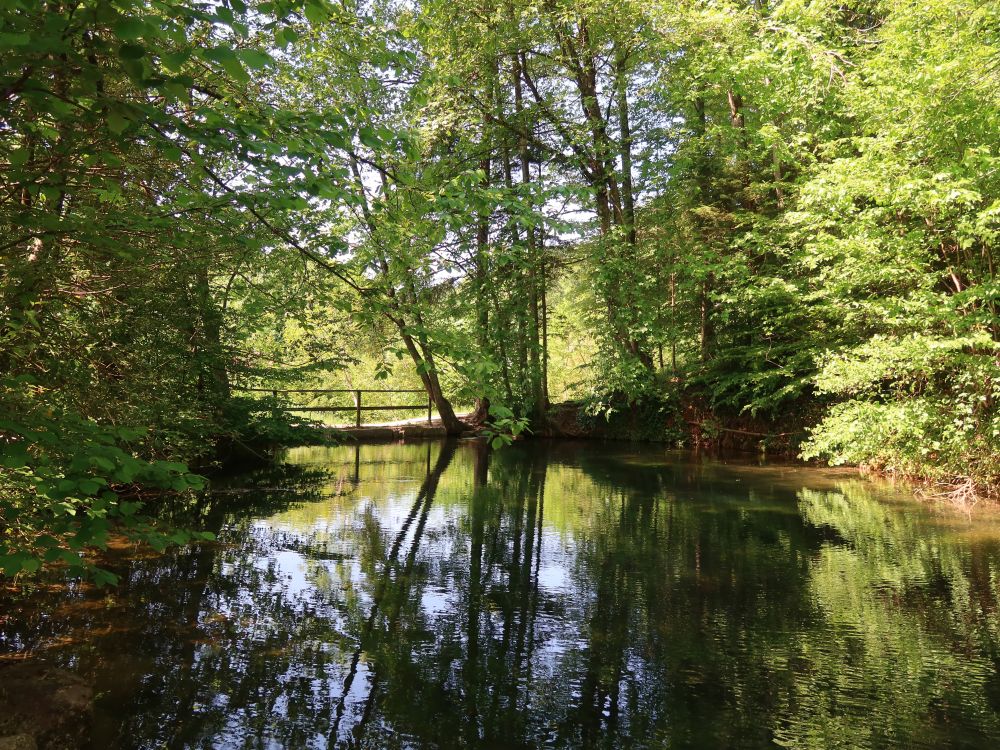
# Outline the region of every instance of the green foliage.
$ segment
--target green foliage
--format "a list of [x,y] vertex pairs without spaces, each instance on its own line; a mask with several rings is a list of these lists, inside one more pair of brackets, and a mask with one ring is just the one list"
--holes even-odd
[[[6,508],[0,528],[13,560],[7,570],[33,570],[32,560],[66,560],[90,544],[103,545],[105,525],[134,526],[159,546],[163,540],[147,521],[116,511],[119,492],[144,498],[149,513],[158,511],[155,491],[179,492],[187,460],[208,458],[226,426],[221,421],[231,373],[255,367],[270,352],[253,350],[259,333],[269,320],[302,314],[308,301],[294,293],[312,287],[290,260],[310,257],[334,267],[336,250],[289,242],[291,224],[308,233],[308,221],[298,214],[314,193],[335,194],[338,175],[324,170],[312,143],[344,133],[344,123],[316,120],[308,111],[274,108],[262,85],[276,71],[275,44],[293,42],[305,22],[326,23],[332,8],[319,0],[165,3],[127,0],[87,0],[71,3],[14,1],[0,6],[0,166],[4,178],[0,194],[0,370],[12,379],[0,399],[5,421],[3,441],[18,457],[4,474]],[[109,432],[111,425],[141,425],[136,433]]]
[[[143,425],[143,435],[86,439],[148,463],[204,459],[224,440],[272,444],[320,438],[310,426],[232,397],[231,385],[424,388],[452,434],[463,430],[451,404],[493,404],[492,438],[504,442],[543,418],[551,401],[584,397],[596,412],[630,415],[632,435],[661,436],[684,398],[707,404],[721,420],[746,414],[780,423],[789,413],[824,409],[805,454],[928,477],[995,483],[1000,339],[996,248],[1000,237],[1000,50],[996,4],[969,0],[843,2],[697,0],[669,3],[522,0],[482,9],[444,0],[399,4],[386,0],[52,1],[15,0],[0,6],[0,370],[32,393],[33,414],[65,416],[66,435],[12,419],[5,439],[17,456],[74,455],[82,425]],[[65,490],[87,499],[105,492],[96,474]]]
[[838,348],[822,347],[817,357],[816,387],[840,402],[815,430],[805,453],[933,479],[971,480],[988,491],[995,486],[998,443],[998,338],[995,263],[995,207],[1000,188],[995,169],[1000,118],[996,89],[983,74],[998,61],[997,37],[982,33],[995,22],[987,3],[926,3],[919,8],[888,2],[879,44],[846,83],[862,135],[829,145],[829,159],[817,165],[802,186],[800,211],[787,218],[796,233],[808,233],[800,254],[802,268],[823,281],[812,298],[841,318]]
[[529,420],[523,417],[517,417],[512,410],[499,404],[491,404],[489,411],[490,419],[484,430],[484,434],[492,449],[512,444],[515,439],[523,433],[530,433]]
[[291,414],[280,400],[270,396],[259,398],[235,396],[227,400],[223,414],[223,435],[237,444],[251,449],[270,450],[279,447],[288,447],[302,445],[331,445],[337,443],[332,434],[316,421],[302,418]]
[[681,448],[685,443],[688,432],[683,415],[680,396],[676,389],[665,388],[637,399],[625,393],[611,393],[585,400],[581,405],[578,420],[588,431],[605,438],[635,441],[649,441],[667,443]]
[[804,447],[804,457],[827,457],[834,463],[861,464],[914,476],[950,481],[971,478],[989,491],[999,479],[996,457],[1000,451],[1000,413],[995,406],[1000,396],[996,374],[998,344],[981,333],[963,339],[936,339],[915,334],[901,339],[874,338],[862,346],[828,359],[816,380],[822,390],[848,399],[832,408]]
[[1,381],[0,399],[6,415],[0,425],[0,572],[8,576],[36,572],[43,563],[62,563],[72,575],[87,574],[100,584],[116,582],[114,575],[95,566],[83,553],[89,548],[106,548],[110,533],[119,534],[130,540],[145,542],[161,550],[169,544],[186,544],[189,540],[211,538],[205,534],[159,529],[143,511],[148,499],[168,493],[185,493],[205,487],[203,477],[190,473],[183,463],[138,458],[134,449],[145,430],[141,428],[102,425],[70,411],[48,407],[38,401],[36,389],[27,379]]
[[662,30],[661,48],[673,50],[654,83],[650,107],[677,117],[657,134],[666,156],[651,153],[645,168],[662,193],[645,205],[640,224],[670,285],[661,292],[661,313],[652,320],[653,337],[672,346],[675,377],[722,416],[745,413],[782,422],[787,412],[818,403],[828,410],[805,447],[805,455],[947,481],[971,480],[987,490],[996,483],[997,359],[996,258],[1000,110],[994,78],[999,57],[993,4],[963,2],[890,2],[871,4],[693,2],[651,12]]

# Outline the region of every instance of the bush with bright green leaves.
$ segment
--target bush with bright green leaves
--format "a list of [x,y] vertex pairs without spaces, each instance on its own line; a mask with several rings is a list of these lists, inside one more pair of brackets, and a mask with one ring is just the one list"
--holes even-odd
[[852,350],[827,358],[816,382],[824,392],[845,400],[833,406],[803,447],[805,458],[823,457],[835,464],[854,464],[904,475],[952,483],[971,481],[989,495],[1000,485],[1000,432],[1000,346],[982,332],[964,337],[933,337],[915,334],[897,338],[878,337]]
[[85,551],[106,548],[112,534],[162,550],[170,545],[211,538],[210,534],[162,528],[148,515],[162,497],[199,490],[205,485],[202,477],[190,472],[184,463],[138,458],[135,445],[143,437],[144,429],[122,426],[102,425],[72,412],[50,408],[31,398],[33,387],[22,380],[4,382],[0,395],[0,574],[8,576],[36,572],[44,564],[61,563],[71,575],[89,575],[97,584],[114,583],[117,577],[96,565]]
[[497,448],[509,445],[521,434],[530,433],[528,418],[517,416],[513,410],[501,404],[493,403],[489,409],[489,419],[483,432],[491,447]]

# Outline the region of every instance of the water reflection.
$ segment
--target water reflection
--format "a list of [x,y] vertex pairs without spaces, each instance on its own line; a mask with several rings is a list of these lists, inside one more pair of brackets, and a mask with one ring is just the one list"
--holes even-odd
[[1000,737],[1000,614],[1000,533],[995,522],[942,514],[846,476],[784,467],[729,466],[670,458],[656,448],[535,442],[490,453],[480,441],[295,450],[281,471],[236,478],[200,510],[202,522],[219,530],[220,544],[118,563],[124,584],[110,595],[83,590],[32,600],[0,630],[0,647],[67,665],[92,679],[99,694],[94,729],[95,747],[370,748],[439,747],[758,748],[996,747]]

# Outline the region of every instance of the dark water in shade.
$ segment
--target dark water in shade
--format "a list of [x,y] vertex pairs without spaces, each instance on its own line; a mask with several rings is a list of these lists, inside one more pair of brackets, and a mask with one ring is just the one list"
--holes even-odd
[[490,453],[472,441],[294,450],[282,469],[238,478],[204,510],[203,522],[219,529],[221,544],[114,563],[124,582],[110,593],[81,590],[31,599],[0,625],[0,651],[27,650],[88,677],[98,692],[93,738],[97,748],[583,748],[1000,748],[1000,524],[995,517],[965,516],[933,508],[847,474],[800,468],[697,462],[647,446],[535,442]]

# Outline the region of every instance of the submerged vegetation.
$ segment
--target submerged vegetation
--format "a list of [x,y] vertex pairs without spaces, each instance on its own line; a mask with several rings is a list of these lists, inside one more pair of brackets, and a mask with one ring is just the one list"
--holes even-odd
[[591,420],[624,414],[651,433],[684,443],[693,425],[763,425],[762,434],[805,430],[801,456],[860,465],[991,494],[1000,483],[1000,325],[995,256],[1000,234],[1000,4],[989,0],[690,0],[600,3],[589,0],[184,0],[7,0],[0,8],[0,568],[14,574],[103,543],[113,521],[135,536],[164,541],[148,519],[134,520],[143,501],[200,485],[187,466],[212,460],[221,444],[289,438],[272,405],[247,405],[239,388],[424,388],[449,434],[464,429],[454,404],[470,405],[498,436],[545,429],[552,404],[575,400]]

